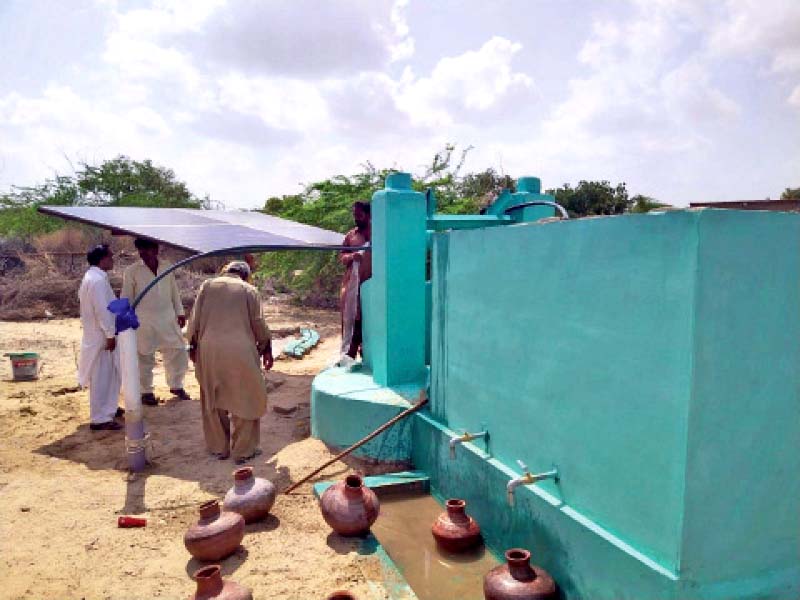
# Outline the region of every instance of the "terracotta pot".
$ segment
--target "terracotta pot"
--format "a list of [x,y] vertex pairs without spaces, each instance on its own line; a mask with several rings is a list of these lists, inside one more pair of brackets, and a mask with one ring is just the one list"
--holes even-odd
[[265,519],[274,504],[276,496],[275,486],[269,480],[253,477],[253,467],[244,467],[234,471],[234,485],[225,495],[223,503],[223,510],[238,513],[245,519],[245,523],[250,523]]
[[189,528],[184,537],[185,546],[192,556],[202,561],[217,561],[230,555],[238,548],[243,538],[245,522],[242,516],[233,512],[221,512],[218,501],[214,500],[202,504],[199,508],[200,519],[197,523]]
[[253,600],[252,591],[249,589],[234,582],[222,580],[219,565],[212,565],[199,569],[192,575],[197,584],[197,588],[195,592],[188,600]]
[[367,533],[370,527],[378,517],[380,506],[378,499],[374,492],[363,485],[363,479],[358,475],[349,475],[345,480],[334,484],[325,491],[320,499],[320,504],[323,517],[330,527],[337,533],[344,536],[355,536]]
[[336,591],[327,596],[325,600],[357,600],[355,596],[351,592],[340,590],[341,591]]
[[461,499],[448,499],[445,504],[447,509],[433,523],[431,530],[438,545],[444,550],[455,553],[466,551],[481,543],[481,532],[480,527],[474,519],[465,513],[466,502]]
[[507,564],[496,567],[484,576],[484,599],[489,600],[541,600],[557,598],[556,584],[550,575],[540,567],[530,565],[530,553],[526,550],[518,548],[507,550],[505,554]]

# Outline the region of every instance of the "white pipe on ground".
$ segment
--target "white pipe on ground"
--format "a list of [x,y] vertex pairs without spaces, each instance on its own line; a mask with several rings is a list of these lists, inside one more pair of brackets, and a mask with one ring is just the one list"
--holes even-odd
[[143,470],[146,464],[145,439],[143,412],[141,401],[136,333],[135,329],[129,328],[117,335],[119,349],[122,384],[122,390],[125,407],[126,447],[129,467],[132,472],[139,472]]

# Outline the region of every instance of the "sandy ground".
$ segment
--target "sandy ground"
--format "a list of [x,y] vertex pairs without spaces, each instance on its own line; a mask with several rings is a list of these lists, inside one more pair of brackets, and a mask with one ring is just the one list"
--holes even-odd
[[[145,473],[133,477],[126,472],[123,432],[93,432],[88,429],[88,395],[74,387],[80,325],[76,318],[42,322],[0,323],[0,352],[37,351],[44,361],[40,380],[33,382],[11,382],[11,364],[5,357],[0,374],[0,513],[0,598],[73,598],[98,599],[187,598],[195,587],[189,575],[202,565],[190,557],[183,545],[183,534],[196,520],[196,506],[208,499],[222,497],[231,484],[232,461],[218,461],[204,451],[198,401],[169,400],[160,362],[156,372],[157,394],[167,401],[157,407],[145,407],[145,419],[152,436],[152,464]],[[309,483],[290,496],[279,495],[271,516],[264,523],[249,525],[240,551],[222,562],[223,575],[252,588],[255,598],[323,598],[334,589],[347,588],[361,598],[386,598],[376,557],[358,555],[356,543],[331,533],[321,517]],[[269,325],[277,329],[315,323],[324,340],[306,359],[277,361],[269,375],[270,405],[261,425],[263,455],[253,461],[257,476],[269,478],[282,490],[331,456],[324,444],[309,437],[309,396],[312,377],[335,358],[338,345],[338,318],[336,313],[267,305]],[[121,513],[148,517],[146,529],[118,529],[115,521]],[[336,462],[319,479],[341,478],[351,468]],[[194,399],[200,394],[192,371],[185,386]]]

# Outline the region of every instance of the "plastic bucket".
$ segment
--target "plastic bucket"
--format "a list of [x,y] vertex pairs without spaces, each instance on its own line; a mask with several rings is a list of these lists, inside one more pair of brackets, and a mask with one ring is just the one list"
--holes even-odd
[[39,355],[36,353],[10,353],[6,354],[11,360],[13,376],[13,381],[28,381],[38,379],[39,373]]

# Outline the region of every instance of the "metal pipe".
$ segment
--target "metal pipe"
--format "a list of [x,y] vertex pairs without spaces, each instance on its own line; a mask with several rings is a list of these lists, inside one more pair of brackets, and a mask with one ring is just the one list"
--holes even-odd
[[559,211],[563,219],[569,219],[568,213],[564,207],[554,202],[546,201],[530,201],[528,202],[524,202],[510,207],[504,210],[502,214],[507,214],[513,210],[530,206],[535,206],[539,205],[548,206],[552,207]]
[[347,251],[351,252],[370,249],[372,245],[354,246],[336,246],[318,244],[299,247],[282,245],[257,245],[233,247],[193,255],[175,263],[154,278],[131,303],[132,308],[135,309],[146,294],[165,277],[177,269],[190,263],[200,259],[219,256],[257,252],[266,252],[292,250],[314,250]]

